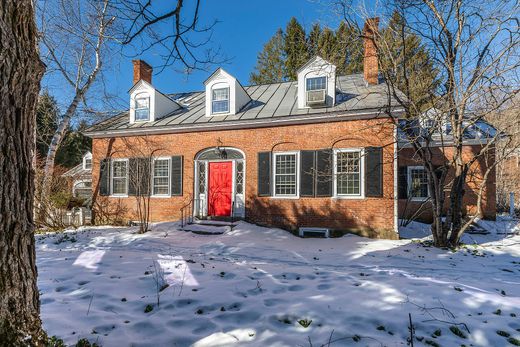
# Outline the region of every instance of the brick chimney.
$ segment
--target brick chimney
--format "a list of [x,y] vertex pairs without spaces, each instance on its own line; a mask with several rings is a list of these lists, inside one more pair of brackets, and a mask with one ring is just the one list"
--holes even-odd
[[379,16],[374,18],[368,18],[365,22],[362,35],[364,39],[364,77],[369,85],[373,85],[378,84],[378,67],[377,50],[375,42],[375,36],[378,32]]
[[133,60],[133,84],[137,83],[138,81],[143,80],[151,84],[153,68],[147,63],[143,60]]

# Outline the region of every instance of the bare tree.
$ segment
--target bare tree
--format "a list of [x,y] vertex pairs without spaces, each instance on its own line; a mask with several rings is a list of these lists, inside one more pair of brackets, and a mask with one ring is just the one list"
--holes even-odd
[[35,246],[33,217],[34,177],[33,161],[35,149],[35,113],[41,78],[44,72],[44,66],[38,56],[37,41],[37,30],[35,24],[33,2],[29,0],[3,2],[0,6],[0,50],[2,54],[0,61],[0,171],[0,340],[3,345],[13,346],[44,345],[45,337],[39,316],[39,295],[37,287],[37,274],[35,258]]
[[127,1],[123,0],[113,0],[111,3],[112,11],[121,25],[118,38],[123,45],[129,45],[135,48],[139,54],[152,50],[163,59],[160,67],[175,66],[184,73],[190,73],[195,70],[206,69],[216,63],[225,61],[218,47],[207,47],[212,41],[212,28],[218,22],[214,21],[206,25],[200,23],[201,0],[176,0],[169,6],[156,6],[152,1],[144,0]]
[[[406,120],[395,119],[402,133],[426,169],[433,216],[432,232],[435,245],[453,247],[458,244],[461,236],[481,213],[481,205],[485,184],[494,174],[498,161],[495,152],[497,142],[502,141],[510,135],[504,132],[488,133],[481,142],[478,151],[469,155],[463,150],[477,129],[489,115],[499,113],[518,92],[519,51],[520,39],[518,14],[520,6],[517,1],[499,0],[480,2],[465,0],[410,0],[402,1],[386,0],[383,7],[392,12],[397,11],[403,18],[402,24],[393,30],[392,36],[401,40],[403,49],[396,52],[385,35],[369,27],[359,28],[359,35],[373,40],[377,47],[383,75],[387,83],[388,93],[402,105],[406,113]],[[407,36],[411,33],[418,35],[430,55],[437,70],[440,83],[438,87],[432,89],[430,107],[435,107],[436,112],[427,115],[412,94],[421,82],[417,77],[418,67],[411,64],[410,55],[406,54]],[[477,162],[482,163],[481,182],[477,188],[477,213],[465,219],[463,215],[463,199],[471,170]],[[356,24],[358,19],[351,17],[351,13],[362,13],[369,18],[368,11],[359,11],[359,4],[347,0],[338,2],[343,14],[351,23]],[[443,165],[435,166],[432,159],[439,149],[447,160]]]
[[65,0],[47,0],[40,3],[38,9],[43,58],[49,68],[49,73],[59,76],[61,81],[65,83],[64,91],[70,91],[71,99],[66,108],[55,131],[47,152],[45,167],[45,173],[40,198],[48,196],[54,169],[56,153],[66,132],[69,128],[72,119],[77,113],[80,103],[86,103],[85,97],[100,75],[110,39],[110,30],[115,18],[109,14],[109,0],[97,1]]

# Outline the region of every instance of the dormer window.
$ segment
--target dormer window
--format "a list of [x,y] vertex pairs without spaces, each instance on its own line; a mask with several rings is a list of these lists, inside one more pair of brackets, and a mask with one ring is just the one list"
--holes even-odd
[[327,86],[326,77],[322,76],[323,77],[314,77],[306,79],[306,100],[307,106],[323,105],[326,100],[326,90]]
[[213,114],[224,113],[229,113],[229,88],[225,87],[227,88],[216,88],[212,90],[212,108],[211,113]]
[[135,96],[135,121],[149,121],[150,119],[150,98],[148,94],[146,93],[142,93]]
[[92,168],[92,154],[89,152],[87,152],[83,157],[83,170],[91,170]]

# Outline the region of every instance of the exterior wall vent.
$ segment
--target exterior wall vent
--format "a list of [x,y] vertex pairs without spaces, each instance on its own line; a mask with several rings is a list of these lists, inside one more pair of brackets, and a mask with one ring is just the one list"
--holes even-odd
[[318,236],[322,236],[326,238],[330,238],[330,229],[326,228],[312,227],[300,227],[299,230],[299,236],[304,238],[306,234],[307,235],[313,237]]

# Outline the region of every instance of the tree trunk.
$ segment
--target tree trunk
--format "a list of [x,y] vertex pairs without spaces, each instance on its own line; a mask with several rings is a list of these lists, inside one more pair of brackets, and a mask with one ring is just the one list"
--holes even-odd
[[39,295],[37,287],[37,273],[35,261],[35,247],[33,217],[34,183],[34,172],[33,163],[35,147],[35,113],[40,84],[44,70],[44,66],[39,59],[37,47],[37,30],[35,24],[33,2],[29,0],[19,0],[0,2],[0,171],[0,336],[1,345],[12,346],[43,345],[45,337],[39,316]]

